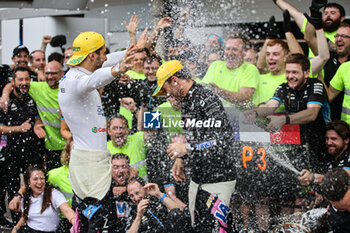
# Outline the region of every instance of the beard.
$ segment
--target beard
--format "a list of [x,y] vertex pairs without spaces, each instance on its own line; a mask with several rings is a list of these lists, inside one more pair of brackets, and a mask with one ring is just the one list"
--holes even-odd
[[341,23],[340,18],[337,18],[339,19],[333,21],[330,25],[327,25],[325,21],[322,22],[323,27],[324,31],[328,32],[332,32],[336,30],[337,30]]
[[29,87],[28,85],[19,85],[21,86],[16,86],[14,87],[17,94],[23,97],[27,95],[28,95],[28,90],[27,92],[21,92],[20,88],[27,88],[27,91]]

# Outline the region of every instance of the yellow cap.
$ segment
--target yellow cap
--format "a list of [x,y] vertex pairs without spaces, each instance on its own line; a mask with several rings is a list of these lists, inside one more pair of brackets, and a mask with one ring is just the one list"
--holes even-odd
[[105,43],[105,41],[102,35],[96,32],[81,32],[75,39],[73,43],[72,49],[73,51],[73,55],[66,64],[74,66],[80,64],[90,53],[95,51],[102,47]]
[[158,85],[156,89],[153,94],[153,96],[161,96],[165,94],[164,91],[161,90],[166,80],[169,78],[178,71],[182,69],[183,67],[180,61],[176,60],[172,60],[164,63],[160,66],[156,74],[157,79],[157,83]]

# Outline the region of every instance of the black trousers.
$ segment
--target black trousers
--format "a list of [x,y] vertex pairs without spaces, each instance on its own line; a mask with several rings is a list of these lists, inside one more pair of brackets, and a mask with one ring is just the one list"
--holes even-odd
[[[81,221],[81,232],[88,233],[95,233],[99,231],[99,233],[109,233],[114,232],[117,226],[114,225],[117,216],[115,204],[113,196],[112,187],[110,189],[102,200],[97,199],[88,197],[83,200],[79,199],[76,195],[74,195],[73,202],[72,206],[78,208],[80,223]],[[98,206],[101,205],[103,206],[89,219],[84,216],[82,212],[90,205]]]

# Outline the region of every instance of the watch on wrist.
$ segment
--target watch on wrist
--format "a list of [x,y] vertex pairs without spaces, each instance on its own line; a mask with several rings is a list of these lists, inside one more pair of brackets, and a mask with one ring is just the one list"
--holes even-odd
[[290,119],[289,115],[285,115],[286,121],[286,125],[290,124]]
[[23,195],[18,192],[13,195],[21,198],[23,198]]

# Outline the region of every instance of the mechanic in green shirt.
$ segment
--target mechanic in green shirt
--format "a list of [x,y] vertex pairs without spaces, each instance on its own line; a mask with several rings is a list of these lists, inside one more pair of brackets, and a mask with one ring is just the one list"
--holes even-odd
[[237,33],[228,37],[225,42],[224,53],[225,61],[216,61],[212,63],[202,81],[202,83],[210,84],[218,95],[227,101],[239,105],[243,105],[250,101],[258,84],[259,73],[256,67],[249,63],[244,62],[244,51],[248,40],[241,34]]
[[139,174],[138,175],[142,178],[147,179],[146,159],[147,147],[145,141],[147,133],[141,132],[137,132],[131,135],[129,135],[128,123],[126,118],[121,115],[117,115],[109,120],[108,131],[111,140],[107,142],[107,148],[111,154],[121,153],[125,154],[129,157],[131,166],[138,170]]

